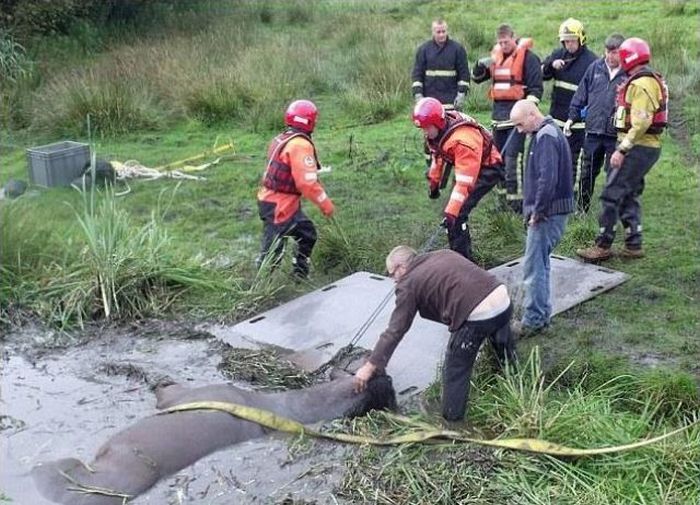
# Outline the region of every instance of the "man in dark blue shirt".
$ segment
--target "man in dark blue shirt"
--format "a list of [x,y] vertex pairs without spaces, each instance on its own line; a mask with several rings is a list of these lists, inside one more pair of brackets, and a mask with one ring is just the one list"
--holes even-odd
[[625,38],[619,34],[611,34],[605,41],[605,56],[597,60],[588,67],[571,101],[568,114],[568,119],[564,127],[564,133],[572,125],[581,120],[585,114],[585,136],[581,174],[578,187],[578,211],[585,213],[589,211],[591,199],[594,191],[595,180],[600,172],[601,167],[605,162],[605,172],[609,172],[609,158],[615,150],[617,133],[613,123],[617,87],[626,80],[627,75],[620,65],[619,48]]
[[574,209],[571,163],[571,152],[566,138],[550,116],[544,117],[532,101],[520,100],[514,105],[509,117],[519,132],[533,134],[529,149],[524,184],[523,212],[527,225],[527,239],[523,267],[523,284],[525,292],[524,311],[519,330],[521,336],[531,335],[540,331],[549,325],[552,309],[550,295],[550,255],[563,236],[568,216]]

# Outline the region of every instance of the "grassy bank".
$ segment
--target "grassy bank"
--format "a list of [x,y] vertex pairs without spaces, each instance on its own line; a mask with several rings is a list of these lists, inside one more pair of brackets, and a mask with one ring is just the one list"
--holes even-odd
[[[614,31],[650,39],[656,67],[668,76],[674,115],[673,135],[665,135],[662,158],[649,175],[643,199],[646,258],[632,262],[614,259],[609,267],[631,274],[629,282],[557,317],[548,333],[519,345],[524,358],[538,345],[541,358],[530,363],[530,373],[550,384],[575,356],[576,362],[529,413],[521,410],[508,392],[516,378],[487,380],[480,374],[472,409],[473,423],[490,435],[544,436],[563,443],[590,445],[617,443],[674,428],[696,415],[700,356],[698,301],[700,294],[700,190],[698,182],[700,95],[696,3],[679,1],[633,2],[593,1],[574,6],[549,2],[329,2],[204,2],[192,22],[172,22],[153,32],[100,38],[97,34],[34,43],[25,54],[35,62],[3,89],[0,183],[26,176],[25,148],[67,138],[88,141],[85,116],[90,114],[96,156],[155,167],[211,150],[214,144],[232,141],[235,147],[217,164],[197,174],[204,180],[130,180],[111,193],[83,194],[68,188],[32,188],[19,200],[0,200],[0,317],[5,325],[33,313],[47,323],[69,329],[86,321],[154,316],[235,320],[359,269],[382,272],[385,253],[398,242],[420,247],[440,223],[441,203],[427,200],[419,133],[407,119],[411,107],[409,74],[415,47],[429,36],[429,21],[438,15],[447,18],[452,36],[467,45],[470,63],[488,52],[496,24],[510,21],[521,35],[533,36],[541,58],[556,46],[556,31],[561,20],[573,15],[585,23],[591,47],[600,54],[605,36]],[[698,498],[698,430],[658,448],[619,457],[566,463],[528,456],[418,448],[364,454],[346,487],[347,497],[387,503],[441,502],[435,490],[452,471],[449,499],[479,500],[478,493],[496,503],[695,503]],[[297,284],[289,279],[289,264],[273,275],[256,275],[253,263],[261,230],[254,198],[268,141],[280,124],[285,103],[300,96],[315,99],[321,111],[316,141],[322,163],[333,167],[322,179],[338,210],[336,226],[306,205],[320,235],[309,282]],[[500,212],[491,195],[474,212],[472,228],[478,260],[487,267],[521,255],[525,236],[519,217]],[[591,216],[572,218],[558,253],[569,256],[596,236],[595,206]],[[484,86],[473,86],[468,109],[487,124],[489,112]],[[381,473],[381,458],[389,459],[398,473]],[[580,434],[578,420],[586,419],[591,432]],[[473,458],[485,464],[475,470]]]

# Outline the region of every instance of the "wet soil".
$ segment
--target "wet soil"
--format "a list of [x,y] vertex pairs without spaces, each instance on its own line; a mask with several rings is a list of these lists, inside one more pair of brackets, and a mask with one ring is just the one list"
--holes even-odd
[[[156,412],[154,389],[158,384],[177,382],[193,387],[228,381],[219,369],[225,347],[213,336],[190,325],[173,322],[148,321],[118,328],[92,329],[74,337],[36,328],[27,328],[4,335],[1,361],[0,401],[0,491],[15,504],[47,504],[34,490],[27,472],[38,463],[71,456],[87,462],[92,460],[98,448],[114,434],[139,420]],[[283,435],[274,435],[227,448],[202,459],[190,467],[160,482],[147,493],[130,503],[138,504],[229,503],[318,504],[344,502],[333,494],[343,477],[344,461],[350,448],[322,441],[300,441]]]

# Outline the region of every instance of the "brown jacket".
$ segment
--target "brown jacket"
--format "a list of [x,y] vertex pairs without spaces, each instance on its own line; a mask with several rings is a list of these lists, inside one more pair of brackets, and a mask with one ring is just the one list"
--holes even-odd
[[387,329],[381,334],[369,359],[370,362],[379,368],[385,367],[398,344],[410,327],[417,312],[426,319],[446,324],[452,333],[462,326],[476,306],[501,284],[496,278],[459,254],[450,250],[440,250],[417,256],[411,262],[396,286],[396,304]]

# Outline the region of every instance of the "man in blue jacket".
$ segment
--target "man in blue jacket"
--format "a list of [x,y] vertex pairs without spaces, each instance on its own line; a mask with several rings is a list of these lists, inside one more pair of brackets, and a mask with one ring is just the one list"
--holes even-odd
[[591,199],[594,191],[595,181],[602,166],[605,162],[605,173],[609,172],[609,158],[615,150],[617,133],[613,121],[617,88],[626,80],[627,75],[620,65],[619,48],[625,38],[619,34],[611,34],[605,41],[605,56],[595,61],[586,71],[571,101],[568,114],[568,119],[564,127],[564,133],[585,116],[585,138],[583,146],[583,156],[581,174],[578,186],[578,211],[585,213],[589,211]]
[[[543,80],[553,80],[550,114],[557,125],[563,128],[569,118],[569,108],[573,97],[587,69],[596,59],[595,54],[588,49],[583,24],[577,19],[569,18],[560,25],[558,36],[562,46],[553,51],[543,62],[542,66]],[[572,162],[573,184],[577,179],[579,157],[584,140],[584,124],[579,116],[578,121],[570,123],[564,132],[567,138],[572,156]]]
[[562,238],[569,214],[574,211],[573,187],[571,167],[571,153],[567,140],[551,116],[544,117],[532,101],[520,100],[514,105],[509,117],[519,132],[532,134],[528,155],[524,184],[523,214],[527,224],[527,239],[523,267],[523,284],[525,292],[524,311],[519,329],[520,337],[534,335],[549,325],[552,309],[550,295],[550,254]]

